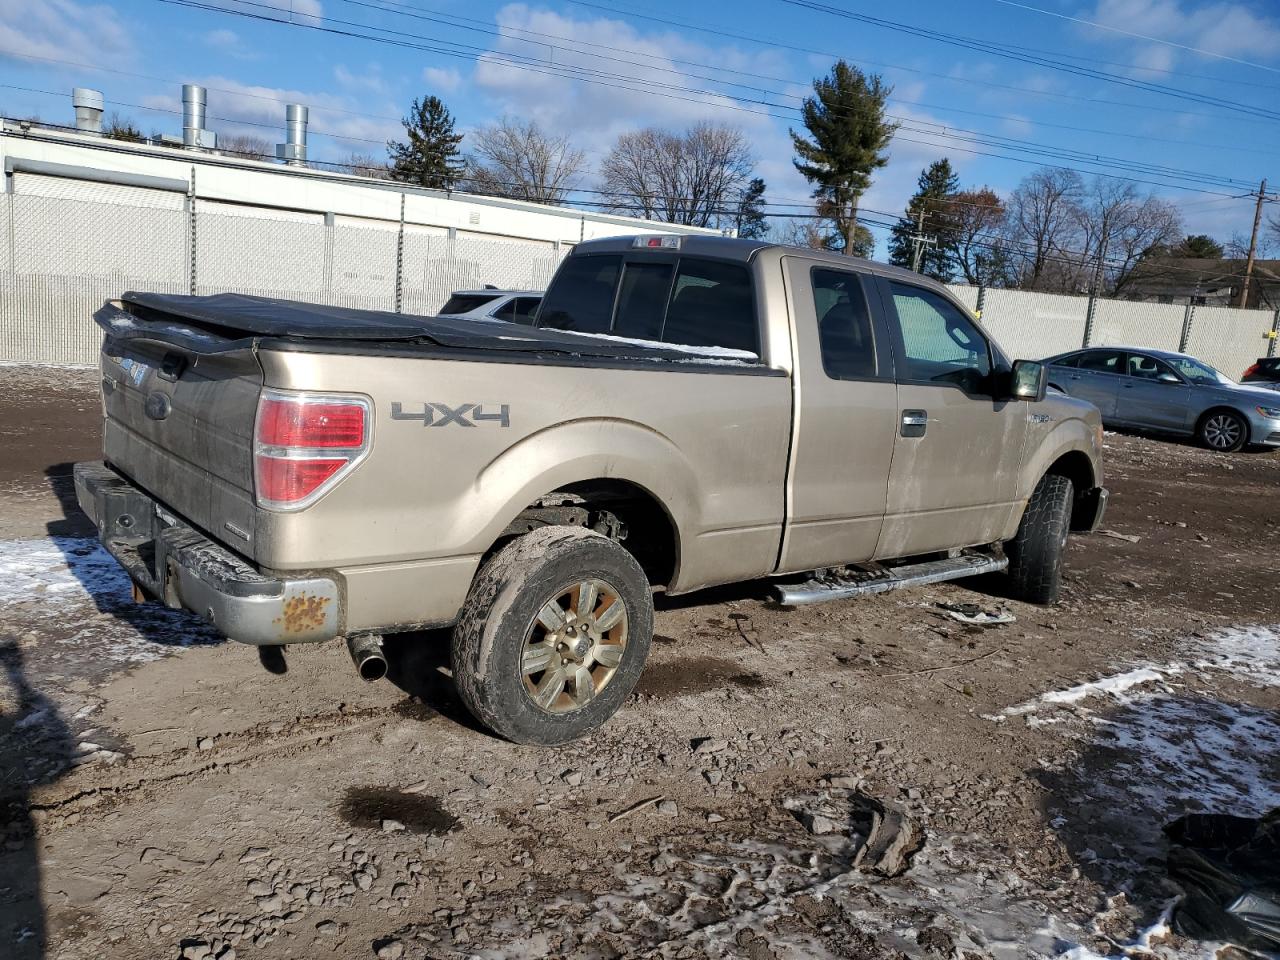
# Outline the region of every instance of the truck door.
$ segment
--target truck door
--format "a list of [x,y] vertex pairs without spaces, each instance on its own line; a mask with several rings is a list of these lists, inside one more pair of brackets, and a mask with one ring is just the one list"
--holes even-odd
[[892,336],[899,405],[893,456],[889,476],[886,517],[876,552],[878,558],[909,556],[953,547],[983,544],[997,539],[1005,528],[1015,504],[1019,468],[1029,413],[1027,402],[994,398],[991,387],[995,353],[986,337],[962,309],[937,291],[895,280],[877,280]]
[[852,269],[832,266],[801,257],[786,257],[782,260],[792,327],[794,366],[794,423],[787,500],[788,523],[784,535],[779,571],[788,572],[871,559],[876,549],[886,504],[887,468],[893,453],[898,410],[890,349],[873,279]]

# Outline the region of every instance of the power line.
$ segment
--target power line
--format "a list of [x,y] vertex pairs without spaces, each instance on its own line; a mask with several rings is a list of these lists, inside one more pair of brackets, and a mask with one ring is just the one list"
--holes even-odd
[[1154,43],[1274,73],[1280,73],[1280,69],[1189,45],[1127,30],[1121,28],[1023,3],[1016,0],[993,0],[995,2],[1052,17]]
[[[693,23],[620,9],[590,0],[563,0],[565,2],[630,18],[646,20],[780,49],[838,59],[840,55],[754,36],[724,30],[710,25]],[[1055,55],[1066,59],[1183,78],[1256,87],[1273,90],[1280,89],[1278,85],[1264,84],[1231,78],[1216,77],[1162,68],[1106,60],[1045,49],[1006,44],[1010,48],[1029,52]],[[937,73],[899,64],[856,58],[860,62],[939,78],[1044,96],[1066,96],[1042,91],[1026,90],[1021,87]],[[1114,104],[1149,109],[1138,104]],[[1087,99],[1078,97],[1066,97],[1070,99]],[[844,59],[856,59],[845,55]],[[1095,100],[1091,102],[1112,102]]]
[[1165,85],[1062,62],[1045,56],[1024,53],[1010,46],[935,30],[855,12],[814,0],[778,0],[784,4],[942,43],[1092,79],[1100,80],[1168,97],[1195,102],[1270,120],[1280,120],[1280,113],[1253,105],[1236,102]]
[[[385,0],[381,3],[364,0],[343,0],[349,4],[396,15],[455,27],[501,38],[536,44],[551,49],[623,63],[653,71],[689,77],[795,100],[803,100],[802,96],[761,88],[760,80],[791,85],[805,85],[809,82],[790,77],[779,77],[672,57],[667,58],[670,63],[747,77],[756,82],[746,83],[668,68],[652,62],[613,57],[602,57],[584,50],[545,43],[541,40],[554,40],[621,53],[638,54],[635,50],[537,31],[508,27],[497,29],[487,22],[433,10],[425,14],[422,8],[396,0]],[[1150,142],[1161,142],[1179,145],[1211,146],[1216,150],[1224,148],[1219,144],[1206,144],[1195,141],[1147,136],[1140,134],[1061,124],[1010,114],[999,114],[891,97],[886,97],[887,101],[920,108],[1007,121],[1024,121],[1042,127]],[[1235,148],[1229,146],[1225,148],[1271,156],[1280,156],[1277,152],[1244,147]],[[543,39],[529,40],[511,34],[522,34]]]
[[[800,112],[798,109],[760,99],[743,97],[721,92],[644,80],[629,74],[608,73],[579,66],[554,64],[533,58],[499,54],[485,49],[483,55],[486,59],[539,73],[698,104],[788,120],[797,118],[774,113],[769,107]],[[414,49],[422,49],[457,58],[471,58],[466,54],[438,44],[443,43],[476,49],[472,46],[333,18],[308,16],[304,23],[247,11],[235,10],[198,0],[157,0],[165,3],[329,33]],[[1087,159],[1065,156],[1093,167],[1138,172],[1165,177],[1164,182],[1099,172],[1096,168],[1084,171],[1120,180],[1187,191],[1214,194],[1215,191],[1165,181],[1172,179],[1216,185],[1234,186],[1235,180],[1193,171],[1153,170],[1152,165],[1109,158]],[[982,144],[1048,156],[1063,149],[1029,142],[1026,148],[1010,138],[1000,138],[1003,142]],[[412,38],[407,40],[356,32],[348,27],[357,27]],[[1024,162],[1036,162],[1004,154],[967,150],[967,152]],[[233,0],[238,3],[278,12],[278,8],[246,0]],[[906,142],[922,142],[931,146],[948,146],[934,141],[917,141],[904,137]],[[907,127],[912,132],[937,136],[933,131]],[[691,98],[680,93],[719,98],[714,100]],[[312,20],[342,24],[340,29]],[[976,131],[959,131],[980,136],[989,136]],[[762,106],[767,109],[753,109],[751,105]],[[660,90],[645,89],[653,86],[664,88]]]

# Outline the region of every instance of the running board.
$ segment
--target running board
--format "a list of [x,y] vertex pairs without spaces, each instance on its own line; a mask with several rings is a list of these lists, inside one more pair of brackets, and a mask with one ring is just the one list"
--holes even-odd
[[815,579],[799,584],[781,584],[774,586],[780,603],[787,606],[797,606],[882,593],[1001,571],[1008,567],[1008,558],[1003,556],[972,554],[889,568],[883,567],[873,571],[854,571],[822,579]]

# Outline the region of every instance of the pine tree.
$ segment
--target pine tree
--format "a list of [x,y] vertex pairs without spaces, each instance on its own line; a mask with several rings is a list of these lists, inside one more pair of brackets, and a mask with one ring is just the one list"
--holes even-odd
[[952,278],[957,225],[947,202],[959,192],[959,180],[946,157],[929,165],[919,176],[917,192],[911,197],[903,216],[893,228],[889,242],[890,263],[911,268],[915,258],[915,243],[912,238],[920,226],[920,215],[924,215],[922,233],[936,241],[923,247],[919,268],[920,273],[944,282]]
[[458,147],[464,136],[454,133],[454,119],[440,99],[433,95],[414,100],[410,114],[403,121],[409,142],[389,141],[388,147],[391,163],[391,179],[435,189],[452,189],[464,170]]
[[886,149],[899,125],[885,120],[885,102],[892,90],[878,74],[869,76],[841,59],[834,64],[829,76],[813,81],[814,95],[805,99],[802,108],[802,120],[812,140],[790,131],[797,158],[794,162],[796,169],[814,185],[814,196],[831,217],[844,240],[843,249],[848,255],[855,255],[858,247],[856,223],[859,199],[870,185],[872,173],[887,163]]
[[769,229],[764,207],[765,181],[760,178],[753,178],[740,194],[735,222],[738,237],[748,239],[759,239],[767,235]]

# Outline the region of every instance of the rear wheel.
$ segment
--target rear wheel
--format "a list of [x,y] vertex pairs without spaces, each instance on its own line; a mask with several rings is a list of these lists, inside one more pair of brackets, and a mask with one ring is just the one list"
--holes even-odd
[[1204,447],[1221,452],[1234,452],[1240,450],[1248,441],[1248,426],[1245,420],[1237,413],[1227,410],[1215,410],[1206,415],[1201,421],[1198,431],[1198,438]]
[[453,635],[453,674],[461,697],[476,718],[497,733],[518,743],[553,745],[576,738],[604,723],[626,701],[643,668],[652,638],[653,610],[647,579],[636,560],[617,543],[600,534],[578,527],[547,527],[515,539],[487,561],[476,576]]
[[1007,572],[1012,584],[1012,596],[1026,602],[1047,605],[1057,602],[1060,590],[1062,563],[1069,530],[1074,486],[1069,478],[1049,473],[1041,479],[1030,499],[1015,537],[1004,545],[1010,563]]

